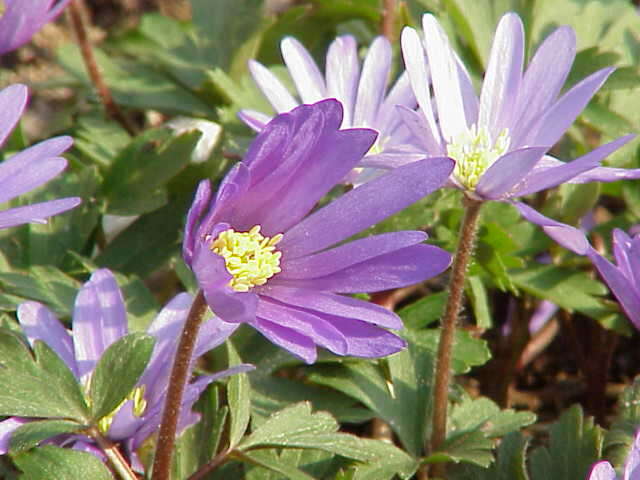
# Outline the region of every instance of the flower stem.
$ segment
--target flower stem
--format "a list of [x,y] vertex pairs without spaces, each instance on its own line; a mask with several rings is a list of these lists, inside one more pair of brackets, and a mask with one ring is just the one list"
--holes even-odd
[[465,212],[460,231],[458,244],[455,256],[450,279],[448,300],[443,318],[436,362],[434,394],[433,427],[429,452],[436,452],[444,443],[446,436],[447,412],[452,350],[458,315],[462,305],[463,294],[468,264],[474,249],[477,225],[482,202],[465,197]]
[[95,58],[92,46],[88,36],[82,13],[82,0],[73,0],[68,7],[69,18],[75,32],[83,60],[89,76],[108,115],[120,124],[132,137],[136,132],[134,127],[124,115],[113,99],[112,95],[103,78]]
[[169,382],[166,401],[158,437],[154,461],[152,480],[171,480],[171,466],[177,428],[183,396],[188,379],[189,369],[196,341],[203,317],[207,310],[207,305],[202,291],[199,291],[194,300],[183,328],[173,365]]
[[93,438],[102,450],[117,473],[123,480],[137,480],[138,478],[120,452],[116,445],[103,436],[97,428],[93,427],[88,430],[88,434]]
[[383,0],[383,4],[382,11],[380,27],[380,33],[384,36],[392,43],[395,39],[394,30],[395,18],[396,0]]

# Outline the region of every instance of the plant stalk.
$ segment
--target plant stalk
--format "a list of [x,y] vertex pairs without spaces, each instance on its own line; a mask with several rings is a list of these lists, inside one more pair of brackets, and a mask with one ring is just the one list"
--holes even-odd
[[395,18],[396,0],[383,0],[381,20],[380,29],[380,33],[384,36],[392,43],[395,39],[395,34],[394,30],[395,22]]
[[482,202],[465,197],[465,212],[460,231],[458,244],[454,259],[449,286],[449,295],[442,321],[441,332],[436,361],[434,395],[433,426],[429,452],[434,452],[440,449],[446,437],[447,414],[449,386],[451,374],[451,361],[453,345],[458,315],[461,309],[467,268],[474,248],[478,220]]
[[229,456],[233,451],[229,449],[226,449],[216,455],[211,461],[201,467],[193,474],[187,480],[202,480],[209,474],[229,460]]
[[115,102],[108,87],[105,82],[96,61],[92,46],[86,28],[81,9],[81,4],[82,0],[73,0],[68,7],[68,16],[75,32],[85,66],[90,79],[97,91],[99,97],[108,115],[120,124],[132,137],[137,131]]
[[116,445],[114,444],[102,435],[97,428],[93,427],[88,430],[88,434],[93,438],[104,453],[118,475],[124,480],[137,480],[138,478],[120,452]]
[[172,369],[161,423],[159,432],[154,460],[152,480],[170,480],[173,449],[174,449],[177,426],[181,408],[182,400],[188,379],[189,369],[199,330],[204,316],[208,307],[201,289],[194,300],[183,328]]

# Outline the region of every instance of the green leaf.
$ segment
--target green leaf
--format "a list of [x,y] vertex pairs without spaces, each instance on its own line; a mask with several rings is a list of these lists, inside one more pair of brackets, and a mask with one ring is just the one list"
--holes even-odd
[[311,412],[311,406],[307,401],[286,408],[274,414],[239,444],[237,448],[244,451],[257,448],[272,447],[318,449],[367,463],[371,474],[377,470],[387,470],[387,466],[393,469],[404,478],[411,476],[417,467],[417,462],[393,445],[380,441],[360,438],[353,435],[337,432],[339,426],[335,419],[325,412]]
[[529,463],[532,480],[572,480],[586,478],[590,468],[601,456],[603,437],[602,429],[594,423],[592,418],[584,419],[582,409],[576,405],[564,413],[557,422],[550,427],[550,439],[548,447],[539,447],[532,452]]
[[168,130],[152,130],[137,138],[118,156],[103,182],[103,193],[107,199],[107,213],[119,215],[134,215],[153,211],[166,203],[166,192],[164,188],[169,181],[188,165],[192,154],[201,136],[200,131],[192,131],[173,137]]
[[515,411],[511,409],[501,410],[494,402],[487,398],[482,397],[475,399],[466,399],[462,403],[454,405],[450,415],[450,421],[453,425],[451,430],[455,434],[456,431],[483,431],[488,438],[498,438],[535,422],[536,418],[535,414],[531,412],[521,411]]
[[526,452],[528,444],[528,440],[519,432],[513,432],[502,439],[499,446],[495,463],[488,468],[483,468],[470,464],[463,464],[448,469],[448,473],[450,480],[465,480],[469,479],[480,480],[529,480],[529,476],[526,468]]
[[401,317],[406,328],[417,329],[423,328],[440,319],[443,313],[448,296],[447,292],[439,292],[424,297],[401,309],[397,314]]
[[463,432],[450,436],[439,451],[435,452],[428,457],[424,459],[424,463],[431,463],[452,462],[456,463],[465,462],[481,466],[487,468],[493,460],[493,456],[491,452],[492,446],[492,441],[479,431],[473,431],[471,432]]
[[281,461],[279,457],[273,452],[252,451],[250,452],[244,452],[239,455],[239,459],[278,473],[291,480],[313,480],[313,478],[300,470],[292,466],[286,462]]
[[147,366],[153,350],[155,339],[148,335],[141,333],[133,333],[123,337],[108,347],[102,355],[92,375],[90,386],[90,392],[92,415],[95,422],[114,411],[132,391]]
[[103,462],[92,454],[55,446],[47,445],[16,456],[12,459],[24,474],[23,478],[31,480],[76,480],[80,479],[103,480],[113,480],[113,476]]
[[15,333],[5,329],[0,329],[0,399],[0,416],[11,416],[73,419],[82,424],[88,423],[88,413],[81,390],[73,374],[61,359],[44,342],[36,341],[34,345],[34,357],[29,349]]
[[59,316],[66,317],[70,316],[77,293],[81,283],[54,267],[48,266],[37,266],[25,271],[0,272],[0,280],[6,292],[13,295],[17,301],[20,296],[19,304],[26,299],[33,299],[46,304]]
[[469,295],[473,308],[477,326],[480,328],[487,329],[493,325],[487,293],[486,289],[479,276],[470,276],[467,281],[471,295]]
[[13,455],[35,447],[42,441],[57,435],[65,433],[75,433],[87,426],[66,420],[41,420],[27,423],[21,426],[11,434],[10,443],[10,450]]
[[[227,387],[227,393],[230,417],[229,438],[229,446],[232,448],[239,444],[243,437],[249,424],[251,412],[251,388],[247,373],[239,373],[230,377]],[[232,366],[241,363],[240,357],[231,342],[226,342],[229,365]]]

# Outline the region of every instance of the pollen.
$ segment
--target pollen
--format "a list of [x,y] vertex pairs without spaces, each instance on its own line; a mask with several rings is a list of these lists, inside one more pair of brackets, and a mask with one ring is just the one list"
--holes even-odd
[[233,276],[228,286],[239,292],[246,292],[255,286],[263,285],[272,277],[281,271],[280,266],[281,252],[274,247],[283,239],[283,234],[278,234],[272,237],[265,237],[260,232],[260,226],[256,225],[247,232],[237,232],[233,229],[229,229],[219,234],[217,238],[210,245],[211,250],[225,259],[226,270]]
[[453,172],[458,182],[469,190],[475,190],[480,178],[491,165],[508,151],[510,144],[510,139],[508,129],[502,130],[496,139],[492,139],[486,128],[473,125],[469,130],[453,140],[447,147],[447,155],[457,162]]
[[144,413],[146,411],[147,403],[144,398],[145,390],[146,390],[144,384],[132,390],[128,396],[109,414],[101,418],[98,422],[98,428],[103,434],[107,433],[117,413],[124,405],[128,400],[133,402],[132,408],[134,417],[141,417]]

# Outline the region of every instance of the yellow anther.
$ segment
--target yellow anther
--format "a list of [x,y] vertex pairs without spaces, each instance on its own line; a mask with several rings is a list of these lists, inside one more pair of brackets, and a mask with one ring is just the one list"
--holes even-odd
[[145,390],[145,386],[143,385],[132,390],[127,396],[112,412],[98,420],[98,428],[103,434],[107,433],[117,413],[124,405],[127,401],[131,400],[133,404],[132,408],[134,416],[139,417],[143,415],[148,404],[144,398]]
[[268,279],[281,271],[280,264],[281,252],[276,250],[275,246],[282,240],[283,235],[279,234],[269,237],[264,237],[260,232],[260,226],[256,225],[247,232],[237,232],[233,229],[229,229],[219,234],[217,238],[210,245],[211,250],[225,259],[225,265],[227,270],[233,277],[229,284],[230,287],[239,292],[246,292],[257,285],[264,285]]
[[469,130],[453,140],[447,147],[447,155],[456,161],[453,173],[459,183],[470,190],[474,190],[480,178],[493,163],[507,152],[510,145],[510,139],[508,129],[503,129],[494,141],[485,127],[479,128],[474,124]]

